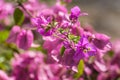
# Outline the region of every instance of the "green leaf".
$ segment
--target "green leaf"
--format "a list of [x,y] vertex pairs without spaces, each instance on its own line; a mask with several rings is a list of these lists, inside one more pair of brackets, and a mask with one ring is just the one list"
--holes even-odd
[[112,50],[108,52],[108,55],[111,57],[113,57],[114,53]]
[[70,34],[69,33],[68,38],[76,43],[78,43],[78,42],[80,38],[80,36],[77,36]]
[[0,69],[7,71],[10,71],[11,69],[10,62],[13,57],[13,53],[12,49],[8,48],[6,45],[0,44]]
[[81,75],[82,77],[82,75],[84,71],[84,61],[82,60],[80,60],[78,66],[78,73],[76,73],[74,77],[77,78],[79,78]]
[[68,35],[68,37],[70,40],[74,39],[74,35],[70,35],[72,34]]
[[66,47],[62,46],[60,54],[61,54],[61,56],[64,54],[65,48]]
[[9,33],[9,31],[5,30],[1,31],[0,32],[0,43],[1,43],[5,42],[8,37]]
[[15,24],[20,26],[20,24],[21,26],[24,20],[24,13],[22,12],[23,11],[18,8],[16,8],[14,12],[14,18]]

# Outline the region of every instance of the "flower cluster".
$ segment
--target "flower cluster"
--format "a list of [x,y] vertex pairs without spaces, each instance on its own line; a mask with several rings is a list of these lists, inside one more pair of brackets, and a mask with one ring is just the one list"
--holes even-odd
[[[77,66],[80,60],[92,56],[98,55],[109,50],[111,47],[110,39],[107,35],[95,32],[87,31],[83,28],[80,26],[79,17],[82,16],[89,15],[86,13],[82,12],[78,6],[73,7],[69,15],[68,12],[67,13],[65,6],[64,7],[59,3],[51,9],[49,10],[53,13],[49,14],[47,14],[48,9],[41,11],[41,13],[36,17],[31,19],[33,25],[37,27],[37,31],[43,36],[43,40],[45,41],[43,45],[44,48],[48,51],[49,57],[53,58],[53,60],[57,62],[70,68],[71,68],[76,71],[75,68],[77,68]],[[50,45],[51,44],[53,45]]]
[[[79,19],[83,16],[88,16],[88,13],[82,11],[79,7],[80,6],[75,6],[70,9],[70,11],[68,11],[66,4],[72,2],[72,0],[55,0],[57,1],[55,5],[51,6],[51,7],[45,4],[46,3],[39,2],[39,0],[28,0],[24,2],[21,1],[23,0],[17,0],[17,5],[12,3],[4,2],[6,1],[2,0],[0,2],[0,30],[2,34],[0,34],[0,39],[1,37],[0,44],[0,45],[6,49],[10,52],[5,51],[0,48],[1,52],[3,53],[7,53],[8,57],[4,54],[6,57],[2,57],[0,53],[0,69],[0,80],[95,80],[119,80],[120,78],[120,62],[119,64],[120,54],[120,41],[113,42],[113,48],[112,46],[112,42],[110,42],[110,37],[102,33],[97,33],[94,29],[90,27],[82,26],[80,21]],[[8,60],[5,64],[9,65],[10,69],[8,67],[7,69],[2,66],[1,66],[4,62],[4,60]],[[4,70],[10,75],[8,75],[2,70]],[[12,19],[14,19],[13,23]],[[12,53],[12,55],[9,54]],[[9,64],[6,63],[9,62]]]

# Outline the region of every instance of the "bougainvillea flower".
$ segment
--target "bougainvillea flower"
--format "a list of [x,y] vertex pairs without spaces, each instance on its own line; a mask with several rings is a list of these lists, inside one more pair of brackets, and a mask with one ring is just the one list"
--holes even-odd
[[32,31],[28,30],[27,30],[22,29],[18,35],[17,38],[16,45],[20,48],[26,50],[31,47],[31,46],[33,42],[33,36]]
[[94,63],[95,64],[94,67],[97,71],[102,72],[108,71],[106,70],[108,69],[107,66],[105,65],[106,64],[101,61],[102,62],[100,62],[96,60]]
[[0,70],[0,80],[10,80],[6,73],[4,71]]
[[38,26],[47,26],[48,25],[48,21],[42,16],[36,18],[32,18],[33,25]]
[[17,37],[20,31],[21,30],[19,26],[13,26],[13,27],[10,32],[10,34],[7,40],[8,43],[16,43]]
[[78,42],[76,51],[74,56],[74,60],[78,63],[80,59],[82,59],[86,57],[86,58],[90,56],[94,56],[97,52],[96,47],[94,45],[90,44],[87,38],[85,37],[81,37],[79,42]]
[[61,57],[60,58],[60,62],[59,60],[60,63],[68,68],[70,68],[74,71],[77,72],[77,66],[76,68],[77,64],[75,62],[73,56],[74,58],[74,53],[76,52],[72,49],[66,49],[63,56]]
[[15,56],[12,60],[12,76],[16,77],[15,78],[15,80],[60,80],[62,77],[63,76],[61,75],[66,76],[66,69],[65,69],[57,64],[46,64],[44,61],[45,55],[44,57],[43,53],[37,52],[30,51],[20,54],[15,54]]
[[89,14],[85,13],[82,13],[79,7],[77,6],[76,6],[71,9],[70,20],[76,21],[80,16],[84,16]]
[[73,7],[71,10],[70,19],[73,20],[77,20],[80,15],[81,11],[79,7],[77,6]]
[[84,32],[84,29],[80,26],[80,22],[78,20],[75,24],[74,22],[74,26],[73,24],[71,28],[73,29],[71,29],[71,33],[77,36],[82,36]]
[[113,65],[117,65],[120,69],[120,60],[119,62],[120,57],[120,53],[115,53],[114,57],[112,59],[111,64]]
[[59,14],[59,12],[66,13],[67,13],[67,11],[66,7],[60,4],[56,4],[53,8],[53,10],[55,14]]
[[117,40],[115,41],[111,44],[115,44],[112,46],[113,51],[114,49],[115,54],[119,53],[118,54],[120,53],[120,40]]
[[[110,43],[110,37],[106,36],[108,35],[98,33],[96,35],[95,33],[95,38],[93,42],[96,47],[100,49],[104,49],[106,46],[106,45]],[[110,47],[111,47],[111,46],[110,45]]]
[[49,36],[53,34],[54,30],[55,29],[50,29],[50,27],[48,27],[45,29],[40,27],[39,26],[37,30],[41,35],[45,36]]
[[7,17],[9,13],[10,15],[13,11],[13,8],[11,4],[7,3],[2,0],[0,0],[0,19],[3,19]]
[[52,22],[52,17],[50,16],[51,17],[46,17],[42,15],[38,16],[40,17],[34,18],[33,17],[32,22],[34,26],[37,26],[37,30],[40,34],[44,36],[48,36],[52,35],[53,31],[53,27],[52,29],[53,26],[51,26],[48,24]]
[[[46,49],[50,54],[55,48],[56,50],[57,46],[61,45],[61,42],[63,42],[59,39],[53,37],[47,38],[48,37],[43,37],[45,41],[43,45],[44,49]],[[58,52],[57,54],[59,54]],[[51,44],[52,44],[52,45],[51,46]]]
[[20,55],[18,55],[16,54],[14,59],[13,57],[12,64],[12,69],[13,67],[12,73],[15,78],[15,80],[39,80],[38,77],[38,72],[39,68],[38,67],[40,64],[41,63],[43,62],[43,55],[42,54],[37,52],[33,52],[29,51],[30,52],[26,52]]
[[59,3],[61,2],[58,2],[53,8],[54,16],[56,20],[56,21],[60,22],[64,20],[65,16],[67,13],[67,8],[64,6]]

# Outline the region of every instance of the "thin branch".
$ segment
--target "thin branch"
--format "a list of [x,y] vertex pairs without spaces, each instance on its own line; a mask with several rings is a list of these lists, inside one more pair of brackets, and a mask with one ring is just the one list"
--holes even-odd
[[20,7],[31,17],[33,17],[31,13],[26,9],[22,3],[18,1],[19,2],[17,2]]

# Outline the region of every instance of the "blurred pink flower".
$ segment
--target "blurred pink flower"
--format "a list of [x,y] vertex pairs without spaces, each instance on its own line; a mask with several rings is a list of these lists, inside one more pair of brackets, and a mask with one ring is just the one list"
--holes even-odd
[[21,30],[19,26],[13,26],[13,27],[10,32],[10,34],[7,40],[8,43],[16,43],[17,37],[19,33]]
[[[61,76],[67,76],[66,71],[66,69],[65,69],[59,65],[57,64],[46,64],[44,60],[45,58],[45,57],[42,53],[38,52],[35,52],[30,51],[17,55],[19,54],[15,54],[15,56],[12,60],[12,75],[15,79],[16,80],[59,80],[64,77]],[[69,77],[65,77],[66,79],[70,77],[69,75]],[[62,80],[64,80],[63,78]]]
[[0,71],[0,80],[9,80],[9,78],[5,72],[1,70]]
[[26,30],[22,29],[18,35],[17,38],[16,45],[20,48],[26,50],[30,48],[33,42],[33,36],[32,31],[28,30]]
[[34,37],[32,31],[30,30],[21,29],[20,26],[13,26],[13,28],[12,28],[9,36],[7,40],[8,43],[15,43],[19,49],[20,48],[26,50],[31,47],[32,43],[33,43],[33,39]]

